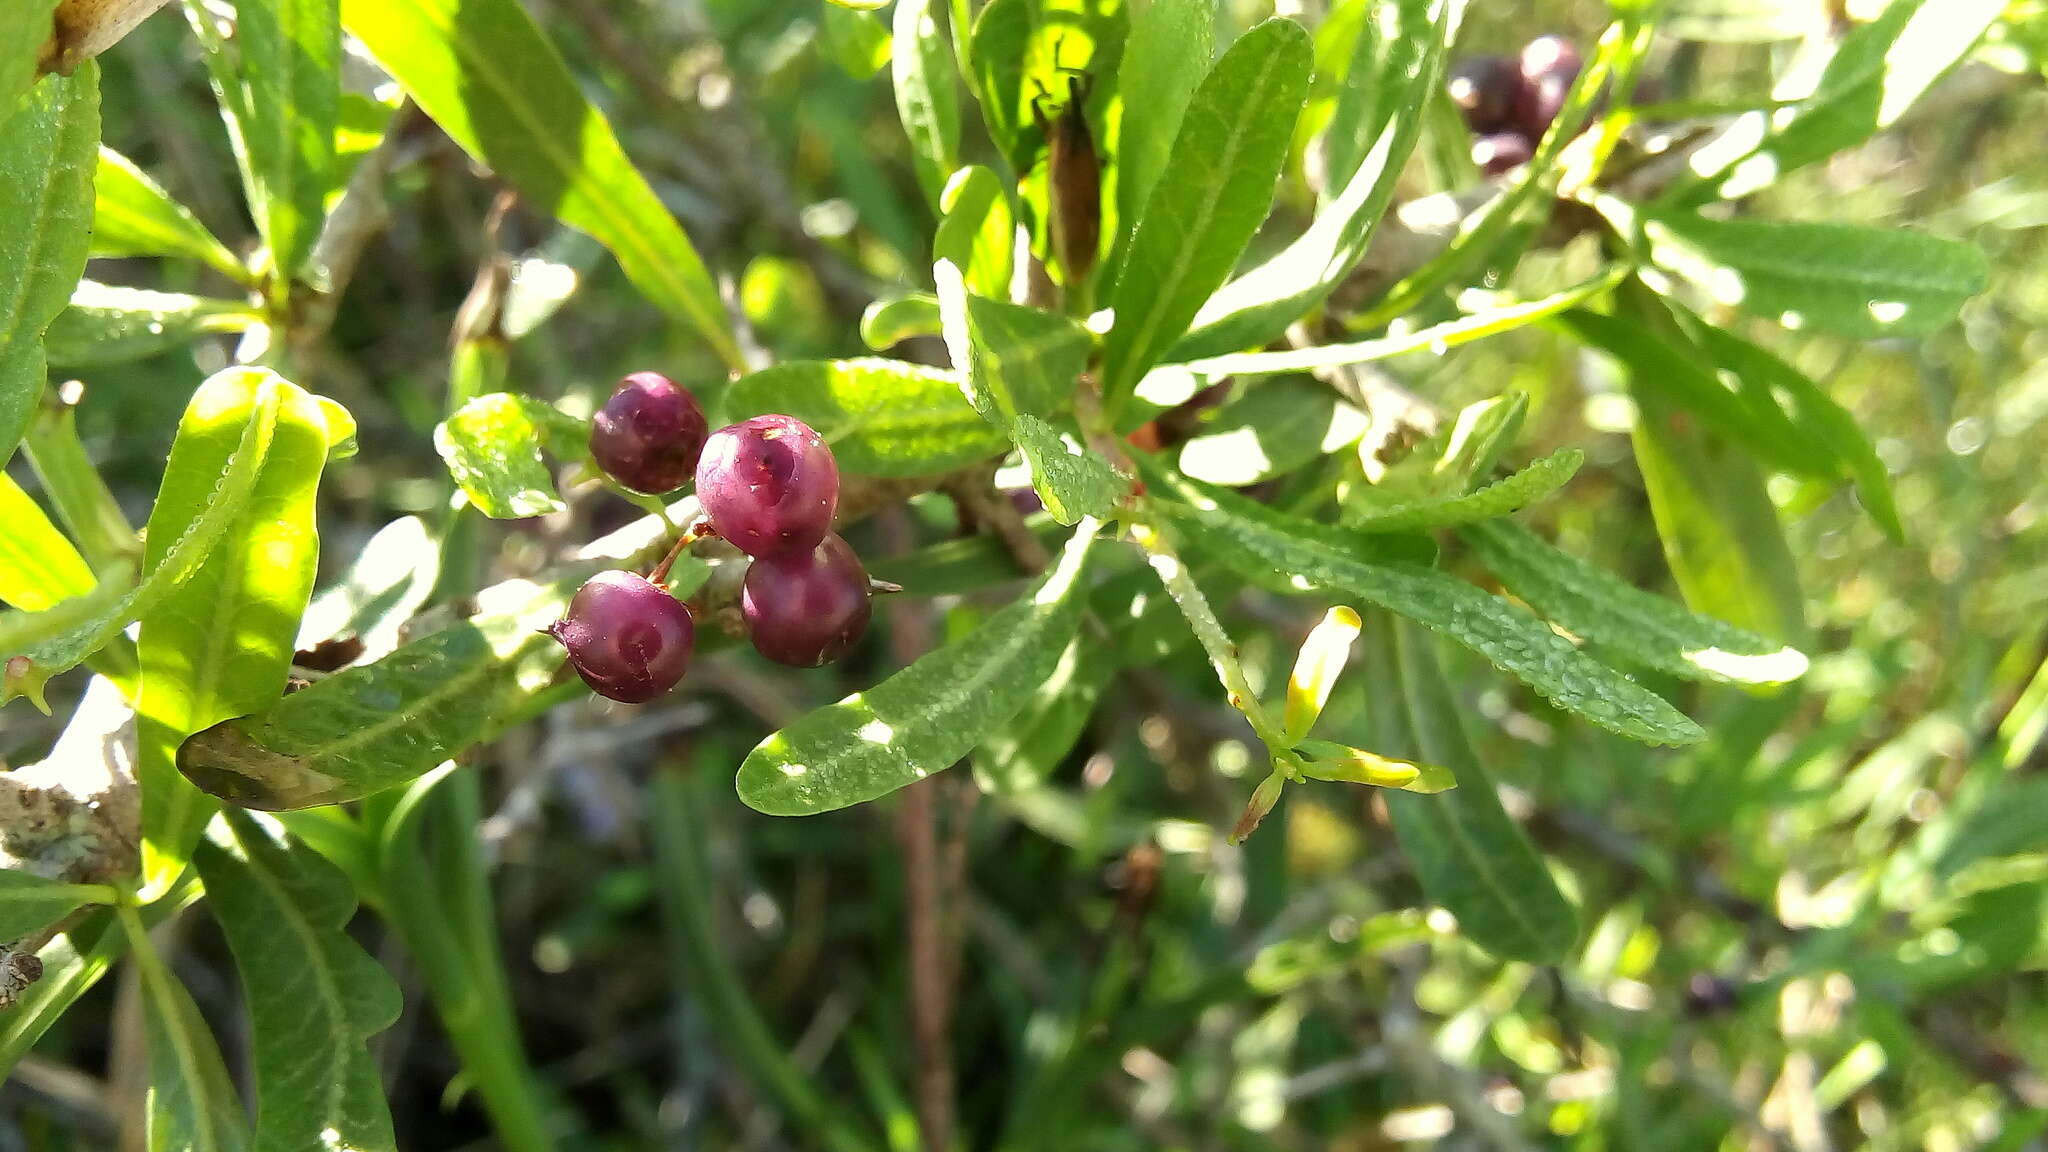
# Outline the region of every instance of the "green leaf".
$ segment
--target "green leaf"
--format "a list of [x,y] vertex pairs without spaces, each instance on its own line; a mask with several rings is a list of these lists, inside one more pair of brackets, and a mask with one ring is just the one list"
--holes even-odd
[[886,351],[902,341],[922,336],[935,336],[941,333],[941,319],[936,296],[914,292],[905,296],[877,300],[866,308],[861,319],[860,330],[863,343],[873,351]]
[[234,954],[251,1023],[257,1114],[255,1146],[282,1152],[318,1152],[337,1147],[372,1152],[396,1148],[377,1063],[366,1041],[397,1020],[402,1002],[396,981],[345,932],[358,901],[346,877],[316,852],[243,813],[230,812],[234,849],[203,843],[196,859],[211,906]]
[[0,944],[16,941],[48,927],[88,903],[110,903],[116,898],[112,889],[102,885],[71,884],[45,878],[30,872],[0,869]]
[[238,281],[248,278],[248,270],[189,210],[175,200],[124,155],[103,146],[99,149],[94,186],[94,211],[90,251],[94,257],[181,256],[199,260]]
[[1187,107],[1213,59],[1218,0],[1153,0],[1133,7],[1129,41],[1118,69],[1117,84],[1124,111],[1116,147],[1118,220],[1124,225],[1116,240],[1110,267],[1119,267],[1133,227],[1159,180],[1168,171],[1171,151]]
[[342,21],[454,141],[516,187],[531,205],[595,237],[614,253],[627,277],[658,307],[693,327],[732,369],[745,368],[714,281],[687,237],[627,158],[603,115],[586,99],[558,53],[515,0],[345,0]]
[[960,130],[960,107],[950,43],[939,25],[938,10],[930,0],[897,0],[893,16],[892,72],[897,109],[911,146],[919,181],[929,201],[937,206],[949,175],[956,169]]
[[1853,416],[1798,369],[1759,346],[1688,313],[1680,313],[1681,323],[1723,370],[1735,374],[1746,394],[1767,398],[1780,408],[1808,445],[1831,455],[1841,475],[1853,481],[1867,512],[1894,541],[1903,543],[1904,533],[1886,467]]
[[1384,618],[1368,622],[1363,683],[1374,749],[1391,756],[1448,768],[1459,787],[1435,796],[1390,791],[1383,797],[1398,839],[1427,896],[1456,916],[1461,932],[1479,946],[1499,956],[1540,964],[1559,960],[1572,948],[1578,934],[1576,910],[1556,885],[1531,840],[1503,809],[1491,774],[1479,760],[1463,726],[1462,712],[1428,639],[1411,625]]
[[544,584],[512,580],[478,594],[479,615],[405,644],[381,660],[348,668],[278,701],[259,713],[217,724],[188,738],[178,751],[178,768],[204,791],[243,807],[276,810],[345,802],[411,780],[483,738],[508,715],[551,682],[564,663],[560,646],[540,629],[560,618],[581,577]]
[[1011,796],[1035,789],[1080,738],[1100,698],[1119,669],[1119,661],[1083,631],[1071,640],[1048,674],[1017,713],[983,738],[971,755],[976,785],[985,792]]
[[946,341],[955,366],[965,365],[967,396],[981,416],[1016,443],[1032,471],[1034,485],[1052,515],[1063,524],[1074,524],[1084,517],[1107,517],[1129,486],[1104,457],[1071,441],[1038,414],[1056,412],[1073,392],[1091,345],[1087,331],[1065,316],[968,295],[958,268],[943,260],[935,268]]
[[92,219],[92,183],[99,132],[98,66],[88,61],[72,77],[46,76],[0,124],[0,467],[13,457],[46,384],[43,332],[64,307],[84,268]]
[[1318,381],[1302,377],[1283,377],[1258,384],[1213,414],[1180,449],[1177,463],[1183,472],[1205,482],[1229,486],[1246,486],[1289,473],[1313,460],[1356,443],[1369,428],[1370,418]]
[[1562,488],[1583,464],[1584,452],[1568,448],[1556,452],[1503,479],[1470,492],[1377,506],[1359,505],[1346,511],[1345,526],[1363,532],[1407,532],[1469,524],[1501,517],[1540,501]]
[[0,523],[7,527],[0,535],[0,601],[30,612],[41,612],[68,598],[85,595],[97,584],[92,569],[69,540],[60,532],[31,497],[4,473],[0,473]]
[[979,416],[965,398],[959,373],[895,360],[865,359],[793,362],[766,369],[738,380],[723,397],[723,411],[730,420],[768,412],[791,414],[811,425],[829,442],[842,469],[850,473],[875,476],[918,476],[942,472],[1005,453],[1009,441]]
[[204,10],[188,9],[207,49],[208,62],[242,169],[252,214],[270,252],[270,264],[278,276],[273,295],[282,295],[305,268],[324,217],[323,201],[335,159],[335,131],[338,119],[340,47],[338,0],[237,0],[232,49],[223,50]]
[[43,339],[49,365],[61,368],[91,368],[124,364],[188,345],[200,335],[215,332],[239,332],[261,323],[261,318],[246,304],[237,301],[114,286],[81,279],[73,291],[69,304],[50,324]]
[[[76,600],[54,606],[50,614],[66,613],[64,626],[13,653],[28,657],[28,668],[0,688],[0,702],[23,694],[40,701],[42,684],[50,677],[74,667],[148,613],[201,568],[232,525],[239,521],[257,484],[291,386],[266,369],[239,366],[214,375],[195,392],[180,428],[204,429],[209,443],[228,414],[240,417],[232,427],[236,442],[224,460],[187,455],[197,471],[166,469],[156,516],[168,516],[164,498],[169,497],[190,516],[181,531],[155,534],[149,554],[160,559],[148,565],[140,583],[122,592],[103,582],[88,612],[76,618],[66,611]],[[5,637],[9,627],[29,624],[0,617],[0,637]],[[246,399],[252,389],[257,401],[252,407]]]
[[59,518],[89,564],[102,571],[140,559],[140,545],[135,532],[77,435],[74,404],[66,403],[45,406],[30,425],[23,448]]
[[147,1146],[150,1152],[237,1152],[248,1145],[244,1110],[226,1070],[214,1038],[185,988],[155,951],[132,908],[119,909],[141,976],[148,1043]]
[[1669,0],[1664,12],[1665,28],[1677,38],[1714,42],[1751,43],[1796,38],[1823,24],[1827,17],[1821,0]]
[[1015,225],[1009,200],[998,177],[986,167],[973,165],[954,172],[938,202],[944,214],[933,240],[934,259],[951,261],[961,269],[969,292],[999,300],[1008,297],[1015,249]]
[[202,560],[182,581],[138,614],[141,675],[137,706],[137,775],[142,793],[144,891],[161,894],[182,871],[215,806],[175,771],[176,749],[185,736],[228,718],[263,709],[285,692],[296,633],[317,569],[316,493],[327,454],[329,430],[324,409],[311,395],[267,370],[247,369],[218,375],[194,399],[180,425],[145,538],[145,568],[161,570],[202,519],[214,515],[214,483],[241,458],[248,429],[268,425],[267,443],[246,498],[222,524]]
[[1082,576],[1097,526],[1090,521],[1079,528],[1054,567],[1022,598],[990,617],[967,636],[925,656],[873,688],[811,713],[760,743],[741,765],[736,782],[741,800],[770,815],[805,815],[829,811],[880,797],[948,767],[968,754],[984,737],[1015,715],[1053,672],[1076,631],[1084,602]]
[[486,515],[498,519],[515,519],[551,514],[564,508],[541,454],[545,414],[534,411],[545,406],[529,397],[499,392],[476,397],[435,428],[435,447],[471,504]]
[[1650,668],[1688,679],[1754,684],[1780,684],[1797,679],[1807,670],[1807,658],[1798,650],[1709,617],[1698,615],[1667,599],[1633,587],[1608,572],[1553,547],[1520,525],[1504,520],[1467,525],[1459,535],[1509,592],[1581,639],[1613,651]]
[[1324,137],[1329,180],[1342,183],[1335,197],[1323,206],[1307,230],[1280,252],[1228,283],[1202,304],[1185,339],[1176,340],[1171,358],[1188,359],[1260,345],[1283,336],[1288,326],[1322,303],[1362,257],[1378,224],[1389,208],[1400,175],[1421,134],[1425,117],[1407,113],[1426,106],[1442,85],[1445,61],[1464,11],[1464,0],[1402,0],[1391,7],[1393,27],[1367,19],[1331,124]]
[[0,9],[0,122],[4,122],[22,96],[35,82],[40,51],[50,38],[53,30],[52,15],[58,0],[19,0]]
[[820,28],[824,41],[842,70],[854,80],[867,80],[889,64],[892,50],[890,28],[871,10],[859,9],[840,3],[827,3],[822,10]]
[[1015,172],[1030,172],[1044,141],[1033,120],[1033,102],[1043,94],[1064,97],[1068,77],[1112,64],[1127,31],[1126,14],[1120,0],[989,0],[974,21],[969,52],[974,86],[990,136]]
[[1188,179],[1160,179],[1137,222],[1112,297],[1116,318],[1103,346],[1102,385],[1106,409],[1114,413],[1149,368],[1181,337],[1205,300],[1226,280],[1239,256],[1268,213],[1291,138],[1293,122],[1304,103],[1313,55],[1308,34],[1291,21],[1273,18],[1245,32],[1204,77],[1182,119],[1171,154]]
[[1908,108],[1967,54],[2007,6],[2004,0],[1894,0],[1876,19],[1846,35],[1830,57],[1810,53],[1776,86],[1775,99],[1799,101],[1794,107],[1748,112],[1692,157],[1691,168],[1700,178],[1674,188],[1665,201],[1694,207],[1719,199],[1738,199],[1773,183],[1784,174],[1846,149],[1895,124]]
[[1806,634],[1803,599],[1793,558],[1761,475],[1745,441],[1732,441],[1692,422],[1658,395],[1632,386],[1638,416],[1632,430],[1635,453],[1665,556],[1690,608],[1774,639],[1799,642]]
[[1687,213],[1646,219],[1642,226],[1651,260],[1661,268],[1694,284],[1715,302],[1774,320],[1793,330],[1818,329],[1855,338],[1925,334],[1949,324],[1967,299],[1985,290],[1989,273],[1984,255],[1973,246],[1916,232],[1841,224],[1736,218],[1719,220]]
[[1363,537],[1282,514],[1221,489],[1199,484],[1155,465],[1141,464],[1141,474],[1160,509],[1191,534],[1205,555],[1249,578],[1271,583],[1276,578],[1298,591],[1320,588],[1387,608],[1473,649],[1557,705],[1614,732],[1650,744],[1688,744],[1704,738],[1699,727],[1660,698],[1618,672],[1592,659],[1524,610],[1441,572],[1397,559],[1387,563],[1367,550],[1377,547],[1399,556],[1401,536]]

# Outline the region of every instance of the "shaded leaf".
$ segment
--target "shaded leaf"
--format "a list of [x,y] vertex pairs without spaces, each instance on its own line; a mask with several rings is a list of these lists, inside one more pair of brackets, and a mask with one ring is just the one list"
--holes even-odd
[[86,903],[111,902],[115,894],[105,886],[73,884],[48,879],[30,872],[0,869],[0,944],[19,940],[55,923]]
[[396,981],[345,932],[358,900],[346,877],[317,853],[244,813],[229,812],[234,849],[203,843],[196,859],[213,910],[234,953],[251,1024],[257,1110],[255,1146],[280,1152],[324,1152],[337,1146],[369,1152],[396,1147],[376,1060],[366,1041],[397,1019],[402,1001]]
[[1025,596],[987,619],[970,634],[926,656],[872,688],[810,714],[760,743],[741,765],[737,780],[738,794],[749,806],[772,815],[806,815],[833,810],[882,796],[951,766],[1023,707],[1040,684],[1051,675],[1074,636],[1084,601],[1081,579],[1096,525],[1084,522],[1055,565]]
[[518,188],[530,204],[595,237],[613,252],[627,276],[654,305],[693,327],[732,368],[744,366],[713,279],[684,233],[625,155],[605,118],[584,96],[557,52],[515,0],[346,0],[342,22],[453,140]]
[[141,551],[136,533],[81,442],[76,427],[74,406],[67,404],[46,405],[30,425],[23,447],[59,519],[90,565],[103,570],[138,559]]
[[149,1152],[237,1152],[249,1145],[244,1112],[225,1067],[215,1040],[189,994],[147,940],[139,918],[124,909],[123,923],[140,972],[147,1033],[149,1080],[146,1135]]
[[68,305],[50,324],[43,339],[49,365],[61,368],[89,368],[123,364],[188,345],[205,333],[243,331],[262,322],[249,306],[237,301],[114,286],[81,279],[73,291]]
[[0,466],[12,457],[37,406],[45,385],[44,331],[63,308],[84,269],[92,218],[95,153],[99,137],[98,66],[88,61],[70,77],[50,76],[37,83],[8,116],[0,113]]
[[516,519],[550,514],[564,508],[541,454],[546,415],[536,410],[547,407],[532,398],[498,391],[472,399],[435,429],[435,447],[470,503],[486,515],[498,519]]
[[849,473],[879,476],[916,476],[942,472],[1006,452],[1010,441],[978,415],[963,393],[962,380],[957,372],[894,360],[862,359],[786,363],[743,377],[723,396],[723,411],[729,420],[769,412],[790,414],[813,426],[830,444],[841,467]]
[[1345,526],[1363,532],[1409,532],[1486,521],[1520,510],[1555,493],[1574,476],[1584,459],[1583,451],[1568,448],[1559,450],[1500,480],[1469,492],[1377,506],[1356,504],[1346,510]]
[[1528,836],[1504,811],[1491,775],[1479,760],[1464,729],[1462,713],[1426,636],[1410,624],[1384,618],[1370,622],[1367,633],[1363,682],[1373,746],[1389,755],[1446,767],[1455,777],[1459,786],[1435,797],[1390,791],[1384,799],[1398,839],[1427,896],[1455,915],[1462,933],[1484,949],[1502,957],[1542,964],[1560,959],[1577,940],[1577,912],[1557,886]]
[[1313,55],[1308,34],[1291,21],[1273,18],[1243,34],[1204,77],[1183,117],[1171,152],[1177,164],[1200,178],[1159,181],[1136,224],[1111,300],[1116,316],[1103,348],[1102,387],[1106,407],[1114,413],[1149,368],[1180,338],[1206,299],[1225,281],[1246,244],[1266,218],[1291,138],[1293,122],[1304,102]]
[[1310,378],[1288,377],[1259,383],[1216,412],[1178,451],[1179,469],[1198,480],[1228,486],[1246,486],[1289,473],[1311,461],[1357,442],[1371,424],[1366,414],[1341,399],[1330,388]]
[[1646,666],[1683,678],[1754,684],[1788,683],[1804,674],[1808,661],[1800,651],[1712,618],[1691,613],[1677,603],[1630,586],[1608,572],[1553,547],[1519,525],[1503,520],[1468,525],[1459,533],[1507,590],[1579,638],[1619,653]]

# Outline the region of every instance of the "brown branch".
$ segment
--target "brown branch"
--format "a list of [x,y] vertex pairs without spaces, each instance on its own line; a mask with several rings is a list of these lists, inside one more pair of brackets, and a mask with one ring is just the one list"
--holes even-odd
[[993,462],[970,473],[956,474],[940,487],[979,529],[999,539],[1023,571],[1034,574],[1042,571],[1049,565],[1051,557],[1043,542],[1028,527],[1016,505],[994,487],[993,479],[997,465]]

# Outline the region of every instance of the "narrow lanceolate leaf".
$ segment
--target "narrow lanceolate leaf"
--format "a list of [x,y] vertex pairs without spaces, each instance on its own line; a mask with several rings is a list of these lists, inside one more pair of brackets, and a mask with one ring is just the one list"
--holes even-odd
[[1690,612],[1671,600],[1634,588],[1602,569],[1555,548],[1521,526],[1505,520],[1468,525],[1459,534],[1508,591],[1579,638],[1665,673],[1692,679],[1754,684],[1778,684],[1799,678],[1807,668],[1807,658],[1796,649],[1717,620]]
[[276,810],[346,802],[415,778],[484,737],[499,720],[548,684],[564,664],[561,646],[540,630],[561,617],[581,578],[546,584],[510,580],[478,595],[480,614],[403,645],[383,659],[333,674],[255,714],[217,724],[187,739],[178,752],[178,768],[204,791],[243,807]]
[[1351,647],[1361,628],[1361,619],[1355,610],[1341,605],[1331,609],[1309,634],[1299,650],[1287,687],[1283,720],[1283,730],[1290,744],[1298,744],[1306,737],[1326,706],[1329,697],[1349,658]]
[[1493,778],[1478,758],[1463,727],[1463,707],[1455,698],[1426,635],[1412,626],[1385,618],[1370,622],[1366,644],[1366,663],[1362,671],[1373,747],[1386,754],[1446,768],[1456,779],[1458,787],[1436,796],[1391,792],[1384,798],[1402,848],[1428,897],[1455,915],[1461,932],[1481,947],[1502,957],[1542,964],[1560,959],[1577,940],[1577,912],[1555,883],[1530,839],[1502,808]]
[[1370,427],[1370,418],[1322,383],[1306,377],[1285,377],[1257,383],[1201,424],[1199,433],[1182,445],[1178,459],[1180,470],[1201,481],[1235,487],[1255,484],[1291,472],[1313,460],[1356,443]]
[[1326,161],[1338,190],[1299,238],[1263,263],[1226,284],[1202,304],[1189,333],[1174,346],[1174,358],[1202,357],[1264,344],[1284,334],[1289,325],[1323,302],[1364,254],[1375,228],[1388,210],[1399,177],[1418,140],[1425,117],[1412,112],[1427,105],[1441,85],[1447,55],[1464,10],[1464,0],[1403,0],[1389,7],[1394,18],[1390,25],[1368,18],[1359,38],[1359,48],[1325,139]]
[[938,22],[938,10],[932,0],[898,0],[893,15],[892,69],[897,109],[910,144],[920,184],[934,207],[957,164],[960,129],[960,106],[951,47]]
[[766,369],[738,380],[723,397],[723,411],[731,420],[769,412],[791,414],[811,425],[830,443],[841,468],[848,473],[878,476],[919,476],[945,471],[1006,452],[1009,440],[978,415],[963,393],[960,373],[896,360],[870,359],[794,362]]
[[534,412],[540,403],[519,395],[497,392],[474,398],[435,429],[435,447],[470,503],[491,518],[514,519],[551,514],[565,507],[555,491],[554,482],[541,456],[545,415]]
[[1140,468],[1151,492],[1163,498],[1156,505],[1189,534],[1205,556],[1254,580],[1285,583],[1300,591],[1319,588],[1384,607],[1468,646],[1554,703],[1612,731],[1651,744],[1687,744],[1704,738],[1699,726],[1634,681],[1591,658],[1526,611],[1434,569],[1400,561],[1382,562],[1368,550],[1403,537],[1360,537],[1292,517],[1154,466]]
[[335,130],[338,118],[340,46],[338,0],[241,0],[237,4],[233,53],[208,52],[218,86],[236,88],[235,96],[222,102],[237,142],[252,211],[282,285],[299,276],[311,252],[324,215],[323,199],[334,162]]
[[[94,591],[92,610],[74,617],[65,610],[79,599],[54,605],[48,613],[67,615],[63,627],[42,634],[36,642],[0,655],[27,657],[27,665],[0,687],[0,701],[22,694],[40,702],[42,685],[48,678],[77,665],[152,610],[197,571],[245,512],[269,453],[286,393],[283,382],[264,369],[240,367],[223,371],[202,384],[188,407],[185,424],[211,426],[221,409],[240,413],[232,451],[222,459],[208,457],[192,471],[174,467],[166,472],[158,503],[162,516],[162,497],[175,494],[179,508],[195,497],[199,502],[179,530],[153,534],[151,557],[138,584],[115,595],[107,595],[109,584]],[[10,617],[0,617],[0,637],[17,623]],[[246,401],[252,386],[257,403]]]
[[64,307],[84,268],[92,217],[94,165],[99,136],[98,67],[88,62],[70,77],[49,76],[38,82],[9,114],[0,113],[0,466],[10,460],[43,393],[45,372],[43,332]]
[[1182,118],[1171,154],[1187,178],[1160,177],[1139,217],[1113,295],[1115,322],[1104,343],[1102,384],[1106,407],[1113,412],[1166,350],[1179,340],[1206,299],[1226,280],[1243,249],[1267,215],[1309,79],[1313,55],[1308,34],[1291,21],[1275,18],[1246,31],[1205,76]]
[[19,0],[0,9],[0,122],[4,122],[22,96],[34,82],[40,50],[49,40],[53,27],[52,16],[57,0]]
[[1725,371],[1735,374],[1747,393],[1769,396],[1786,410],[1786,415],[1808,442],[1830,452],[1844,476],[1852,480],[1867,512],[1894,541],[1904,541],[1904,532],[1886,467],[1854,417],[1804,373],[1763,348],[1721,328],[1687,315],[1685,325],[1702,347]]
[[1111,267],[1119,267],[1130,233],[1157,182],[1168,169],[1171,151],[1186,109],[1212,61],[1218,0],[1154,0],[1133,9],[1131,34],[1118,70],[1117,85],[1124,111],[1116,151],[1118,161],[1117,216],[1122,227],[1113,251]]
[[998,176],[984,166],[970,165],[953,173],[938,201],[943,215],[933,240],[934,260],[948,260],[960,267],[969,292],[992,299],[1005,299],[1008,295],[1016,244],[1013,211]]
[[238,281],[249,275],[239,260],[182,205],[176,201],[128,158],[104,146],[99,151],[95,178],[91,254],[100,257],[152,256],[179,256],[200,260]]
[[1034,484],[1050,513],[1063,524],[1074,524],[1084,517],[1106,517],[1130,486],[1105,458],[1064,435],[1043,417],[1065,409],[1090,349],[1088,333],[1071,319],[1044,311],[967,295],[960,270],[943,260],[935,268],[944,333],[954,364],[965,369],[963,388],[975,411],[1018,445],[1032,471]]
[[145,568],[157,569],[211,508],[214,481],[232,466],[251,425],[269,425],[268,444],[247,497],[223,525],[199,565],[179,584],[139,614],[140,689],[137,698],[137,773],[143,794],[144,890],[158,894],[180,875],[215,805],[175,771],[176,749],[186,736],[219,721],[265,708],[284,694],[298,623],[309,597],[319,555],[314,500],[328,448],[329,430],[323,408],[311,395],[266,369],[238,369],[215,377],[192,402],[181,422],[146,534]]
[[0,870],[0,944],[11,942],[50,926],[84,904],[112,902],[113,891],[105,886],[73,884],[47,879],[33,873],[14,870]]
[[345,0],[342,21],[454,141],[519,189],[528,203],[593,236],[611,250],[629,279],[655,305],[693,327],[731,367],[744,366],[714,282],[688,238],[623,152],[603,114],[586,99],[558,53],[515,0]]
[[73,404],[47,405],[31,422],[23,448],[59,520],[88,563],[101,572],[139,559],[140,549],[136,533],[85,448],[77,431]]
[[1985,289],[1989,263],[1976,247],[1917,232],[1830,223],[1777,221],[1743,218],[1723,220],[1685,213],[1644,220],[1643,231],[1651,260],[1668,272],[1695,284],[1712,299],[1796,329],[1817,329],[1857,338],[1925,334],[1951,322],[1964,302]]
[[1585,456],[1579,449],[1562,449],[1505,478],[1471,492],[1377,507],[1365,506],[1346,512],[1345,525],[1361,532],[1411,532],[1490,520],[1524,508],[1558,491],[1576,473]]
[[959,640],[925,656],[873,688],[812,713],[760,743],[740,766],[737,791],[746,804],[770,815],[809,815],[877,798],[951,766],[1018,711],[1053,671],[1077,631],[1085,590],[1081,577],[1097,525],[1084,521],[1054,567],[1030,591]]
[[148,1042],[147,1147],[150,1152],[238,1152],[249,1145],[243,1109],[226,1070],[215,1040],[187,990],[149,944],[139,917],[125,909],[121,918],[140,972]]
[[907,296],[879,299],[865,309],[859,326],[863,343],[873,351],[886,351],[901,341],[919,336],[937,336],[942,328],[936,296],[914,292]]
[[81,279],[74,290],[67,308],[58,314],[45,332],[45,351],[49,365],[60,368],[90,368],[123,364],[189,345],[196,338],[207,333],[244,331],[262,320],[245,302],[108,285]]
[[0,534],[0,601],[22,610],[38,613],[64,600],[91,592],[97,580],[83,557],[28,494],[4,473],[0,473],[0,523],[7,527]]
[[1822,38],[1815,37],[1812,51],[1776,86],[1775,99],[1799,101],[1789,109],[1762,110],[1746,114],[1695,155],[1690,166],[1700,179],[1675,188],[1667,200],[1692,206],[1750,194],[1791,171],[1855,145],[1893,124],[1936,82],[1960,62],[2007,6],[2005,0],[1896,0],[1878,18],[1848,34],[1829,56]]
[[366,1041],[398,1018],[401,997],[394,979],[345,932],[358,900],[346,877],[316,851],[243,813],[230,813],[234,848],[205,843],[196,858],[209,902],[234,954],[251,1023],[256,1104],[255,1146],[280,1152],[324,1152],[335,1147],[374,1152],[396,1148],[376,1061]]

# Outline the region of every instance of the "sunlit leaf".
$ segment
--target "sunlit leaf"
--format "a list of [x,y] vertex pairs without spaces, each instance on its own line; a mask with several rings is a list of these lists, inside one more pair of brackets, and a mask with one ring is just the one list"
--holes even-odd
[[474,398],[435,428],[435,447],[470,503],[486,515],[498,519],[516,519],[550,514],[564,508],[541,454],[546,416],[535,409],[546,407],[531,398],[498,391]]
[[723,412],[731,420],[768,412],[792,415],[816,428],[832,447],[841,468],[848,473],[879,476],[917,476],[941,472],[1005,453],[1010,441],[977,414],[963,393],[961,375],[949,370],[884,359],[785,362],[736,381],[723,398]]

